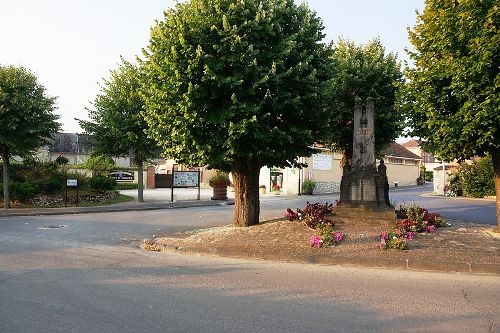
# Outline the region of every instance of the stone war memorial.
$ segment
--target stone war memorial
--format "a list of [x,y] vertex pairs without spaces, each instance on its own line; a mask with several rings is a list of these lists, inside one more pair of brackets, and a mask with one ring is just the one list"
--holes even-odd
[[375,148],[374,103],[373,99],[369,97],[366,101],[366,106],[361,105],[361,101],[358,97],[355,102],[354,111],[353,152],[351,161],[346,163],[343,168],[343,174],[341,182],[341,193],[339,205],[336,208],[336,214],[340,219],[359,222],[379,221],[396,222],[396,217],[395,208],[391,206],[389,198],[389,185],[384,162],[381,158],[378,169],[376,165]]

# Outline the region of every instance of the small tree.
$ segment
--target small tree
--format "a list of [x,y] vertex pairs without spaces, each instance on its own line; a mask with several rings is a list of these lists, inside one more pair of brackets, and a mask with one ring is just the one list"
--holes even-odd
[[56,98],[47,96],[44,88],[38,81],[36,76],[27,69],[10,66],[0,66],[0,153],[3,164],[3,192],[4,208],[9,208],[9,161],[12,156],[28,156],[37,148],[46,143],[48,138],[60,129],[60,124],[56,121],[59,117],[54,114]]
[[397,138],[403,129],[403,118],[400,112],[396,107],[397,94],[403,77],[396,55],[392,53],[386,54],[385,50],[378,39],[373,40],[365,45],[356,45],[352,42],[341,39],[332,45],[333,53],[332,57],[336,72],[332,80],[333,84],[330,99],[331,122],[328,127],[329,132],[327,142],[334,148],[344,152],[345,158],[351,158],[352,154],[353,134],[353,110],[356,96],[364,101],[368,97],[374,98],[375,106],[375,143],[376,151],[379,152],[386,146]]
[[138,201],[143,203],[143,174],[144,162],[151,158],[158,156],[160,150],[156,142],[148,137],[145,132],[147,125],[141,113],[144,106],[144,102],[140,92],[141,86],[139,69],[133,64],[123,60],[118,70],[111,71],[110,79],[105,81],[100,93],[96,98],[94,104],[96,110],[89,110],[90,121],[78,121],[86,133],[92,136],[95,143],[94,149],[96,153],[113,156],[125,156],[131,153],[138,168]]
[[233,223],[238,226],[256,225],[259,221],[259,173],[262,166],[294,166],[298,156],[309,156],[313,150],[309,147],[320,138],[327,116],[324,103],[329,87],[331,65],[329,51],[321,41],[324,37],[321,20],[304,4],[297,6],[293,0],[192,0],[165,11],[165,19],[152,27],[149,50],[145,52],[146,60],[144,64],[148,77],[144,85],[148,89],[146,118],[150,126],[150,134],[161,143],[166,155],[184,164],[196,166],[203,165],[220,170],[231,171],[235,190],[235,205]]
[[425,148],[446,160],[457,159],[461,160],[477,156],[491,155],[495,172],[498,228],[500,232],[500,135],[499,131],[500,117],[500,7],[497,0],[464,0],[460,1],[428,0],[423,13],[418,16],[417,24],[410,33],[410,39],[416,51],[409,53],[415,66],[407,71],[408,83],[405,87],[404,103],[412,130],[410,134],[426,139]]
[[106,175],[114,169],[115,165],[114,160],[109,156],[103,155],[99,155],[94,153],[84,164],[83,162],[83,167],[92,171],[92,177],[97,176],[101,176]]

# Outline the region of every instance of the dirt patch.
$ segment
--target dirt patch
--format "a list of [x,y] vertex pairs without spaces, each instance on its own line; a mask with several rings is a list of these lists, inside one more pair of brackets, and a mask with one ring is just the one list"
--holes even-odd
[[292,262],[320,263],[330,265],[341,264],[408,269],[422,269],[467,272],[479,272],[500,274],[500,239],[488,235],[484,226],[454,221],[448,221],[451,225],[446,228],[441,228],[432,233],[420,234],[409,242],[409,251],[382,250],[376,246],[380,234],[392,227],[386,223],[342,222],[336,223],[336,230],[345,233],[345,239],[338,245],[318,249],[310,247],[309,240],[315,234],[314,230],[309,229],[299,222],[278,221],[276,222],[265,222],[253,227],[241,228],[229,226],[205,229],[184,233],[169,234],[154,240],[154,247],[159,250],[235,257],[256,258]]

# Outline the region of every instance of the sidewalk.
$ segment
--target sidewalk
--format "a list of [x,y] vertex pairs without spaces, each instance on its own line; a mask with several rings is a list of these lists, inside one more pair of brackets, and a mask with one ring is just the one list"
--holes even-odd
[[409,242],[409,251],[385,250],[376,247],[376,243],[382,232],[389,230],[390,226],[386,224],[360,223],[350,224],[342,222],[336,225],[336,229],[347,236],[338,246],[317,249],[309,246],[309,239],[316,233],[299,222],[274,221],[247,228],[238,228],[230,226],[205,229],[181,233],[167,234],[160,238],[153,240],[153,247],[158,251],[243,258],[250,258],[289,262],[295,262],[328,265],[342,265],[409,270],[424,270],[469,273],[487,273],[500,275],[500,236],[490,233],[491,227],[456,221],[448,221],[450,226],[438,229],[437,232],[421,234]]

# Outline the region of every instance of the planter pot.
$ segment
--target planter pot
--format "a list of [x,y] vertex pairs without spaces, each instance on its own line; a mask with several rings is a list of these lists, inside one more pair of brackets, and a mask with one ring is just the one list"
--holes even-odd
[[259,193],[262,194],[266,194],[266,188],[259,188]]
[[210,199],[215,200],[227,200],[227,187],[213,187],[213,197]]

